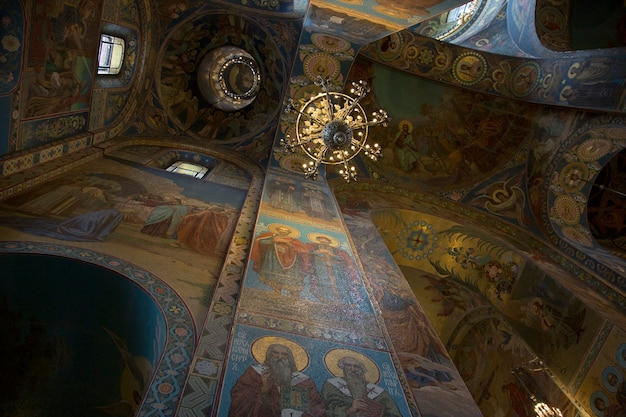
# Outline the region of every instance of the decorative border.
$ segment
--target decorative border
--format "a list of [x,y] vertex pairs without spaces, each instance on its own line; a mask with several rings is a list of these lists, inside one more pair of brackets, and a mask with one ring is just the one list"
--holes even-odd
[[[462,87],[470,87],[475,91],[513,99],[523,96],[526,102],[533,103],[559,105],[567,107],[611,111],[624,111],[624,77],[626,62],[620,58],[626,48],[615,48],[607,54],[606,49],[595,51],[576,51],[565,54],[556,54],[548,59],[538,59],[514,57],[485,52],[478,52],[464,47],[442,42],[404,30],[400,33],[403,40],[400,53],[393,60],[380,55],[382,45],[390,42],[391,35],[365,46],[359,53],[369,59],[420,76]],[[614,78],[608,82],[586,79],[570,69],[592,65],[599,59],[606,61]],[[436,58],[428,61],[416,60],[417,52],[430,48]],[[603,96],[599,98],[593,96],[599,88],[604,88]],[[512,86],[516,86],[517,91],[512,90]],[[521,82],[522,90],[517,86]]]

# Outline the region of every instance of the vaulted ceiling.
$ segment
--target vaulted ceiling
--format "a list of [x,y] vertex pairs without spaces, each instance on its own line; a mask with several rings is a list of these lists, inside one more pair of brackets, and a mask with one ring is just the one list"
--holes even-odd
[[[331,168],[325,173],[345,213],[370,212],[388,247],[451,350],[454,342],[468,343],[458,322],[469,307],[497,306],[498,314],[512,316],[505,283],[524,278],[529,285],[568,300],[562,307],[578,313],[580,299],[614,323],[624,325],[626,245],[624,239],[624,196],[611,190],[624,190],[624,79],[626,75],[624,4],[607,1],[603,9],[547,0],[476,1],[476,9],[466,23],[439,41],[431,36],[444,34],[451,25],[441,17],[462,2],[361,0],[325,1],[160,2],[81,1],[77,6],[58,1],[14,5],[0,0],[4,10],[0,78],[1,137],[3,177],[20,176],[24,169],[22,153],[32,152],[31,166],[60,155],[78,159],[113,137],[156,137],[174,142],[183,137],[224,152],[238,152],[261,167],[274,166],[298,173],[302,155],[278,155],[272,151],[294,122],[282,114],[285,97],[301,101],[320,90],[314,83],[318,75],[329,78],[338,90],[354,80],[366,79],[373,90],[363,105],[385,108],[393,118],[389,127],[372,129],[370,136],[382,144],[384,158],[376,163],[359,159],[357,185],[347,186]],[[246,49],[260,66],[261,90],[251,105],[236,111],[219,109],[198,88],[200,61],[211,51],[226,45]],[[124,38],[127,46],[123,70],[117,78],[94,75],[100,31]],[[420,227],[432,228],[447,245],[415,248],[406,239]],[[553,365],[566,385],[573,377],[573,369],[557,359]],[[435,208],[424,209],[433,199],[451,211],[442,217]],[[509,334],[494,330],[499,323],[488,322],[483,334]],[[473,292],[459,284],[480,276]],[[518,290],[515,302],[538,295]],[[544,342],[529,346],[541,352]],[[595,333],[589,329],[581,337],[591,338]],[[585,338],[580,350],[592,343]],[[489,282],[489,267],[496,269]],[[387,192],[394,196],[382,201]]]

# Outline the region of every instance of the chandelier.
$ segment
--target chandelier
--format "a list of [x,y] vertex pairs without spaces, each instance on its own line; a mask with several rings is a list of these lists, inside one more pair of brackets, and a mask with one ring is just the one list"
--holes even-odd
[[370,92],[366,81],[353,82],[349,95],[338,92],[330,92],[330,79],[319,76],[315,84],[321,88],[322,92],[309,99],[297,110],[292,99],[288,99],[285,108],[285,112],[298,114],[295,124],[295,138],[288,135],[280,141],[280,149],[285,152],[293,152],[299,148],[311,159],[302,166],[306,178],[316,179],[319,173],[320,164],[340,165],[339,174],[347,181],[356,180],[356,167],[348,163],[362,151],[366,156],[375,161],[382,157],[382,150],[378,142],[370,146],[367,142],[369,127],[380,125],[387,126],[390,119],[385,110],[373,111],[370,120],[359,102]]
[[519,385],[533,404],[534,417],[563,417],[561,410],[547,403],[545,397],[534,380],[532,374],[536,372],[546,371],[544,363],[539,358],[535,358],[527,362],[517,365],[512,366],[511,371]]

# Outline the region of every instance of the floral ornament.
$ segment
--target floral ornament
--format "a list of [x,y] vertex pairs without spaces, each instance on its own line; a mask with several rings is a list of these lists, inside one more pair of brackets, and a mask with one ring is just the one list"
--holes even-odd
[[5,35],[2,39],[2,45],[4,49],[10,52],[17,52],[21,45],[19,39],[13,35]]

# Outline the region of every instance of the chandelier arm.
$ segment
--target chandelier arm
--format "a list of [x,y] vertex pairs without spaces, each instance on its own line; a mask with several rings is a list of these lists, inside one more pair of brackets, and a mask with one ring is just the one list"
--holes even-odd
[[297,109],[293,108],[290,110],[297,113],[301,116],[303,116],[311,122],[316,124],[320,126],[324,126],[325,122],[299,110]]
[[319,167],[326,152],[328,148],[324,145],[313,159],[313,165],[305,168],[305,174],[307,178],[317,177],[319,171]]
[[326,108],[329,115],[330,120],[333,120],[335,116],[334,110],[333,103],[330,97],[330,94],[328,86],[324,83],[325,88],[326,104]]
[[359,148],[359,151],[354,153],[357,153],[364,149],[365,147],[365,141],[357,139],[358,138],[353,137],[351,141],[351,145],[355,146],[355,147]]
[[371,159],[371,160],[376,161],[383,156],[380,147],[377,143],[371,146],[364,141],[360,141],[353,138],[350,144],[357,148],[358,148],[349,159],[351,159],[362,151],[363,151],[365,155]]
[[351,91],[352,93],[356,93],[356,96],[352,98],[352,102],[348,108],[341,112],[342,119],[350,115],[354,109],[358,106],[361,100],[368,94],[370,90],[366,82],[362,81],[358,83],[353,83],[353,87]]
[[355,122],[351,124],[351,128],[354,130],[363,128],[367,127],[371,127],[381,125],[385,125],[388,121],[388,117],[385,117],[381,119],[376,118],[368,121],[359,123],[360,122]]
[[342,161],[344,168],[346,171],[347,172],[349,171],[350,167],[348,164],[348,160],[344,159]]
[[[285,107],[285,113],[292,112],[304,117],[310,121],[320,126],[323,126],[327,123],[323,120],[318,119],[310,115],[295,107],[293,99],[289,98]],[[305,103],[305,108],[312,103],[310,101],[309,103]]]
[[292,152],[301,145],[298,144],[300,143],[291,143],[290,141],[286,140],[281,140],[280,144],[285,151]]
[[325,78],[318,74],[315,84],[321,88],[326,98],[326,109],[330,117],[330,121],[334,119],[334,110],[332,101],[330,97],[330,78],[328,77]]
[[309,136],[302,138],[298,138],[296,144],[294,145],[298,146],[301,146],[309,143],[317,139],[320,139],[320,136],[313,136],[309,135]]
[[350,124],[350,127],[354,130],[355,130],[372,127],[377,125],[381,123],[380,121],[366,121],[368,122],[364,122],[358,123],[360,122],[354,122]]
[[344,159],[343,162],[343,166],[344,166],[343,170],[340,170],[340,173],[345,181],[349,182],[352,180],[356,181],[356,173],[354,169],[348,164],[348,160]]
[[340,111],[340,119],[344,119],[351,114],[354,109],[359,105],[359,101],[366,95],[360,95],[355,98],[353,98],[351,103],[349,107]]

